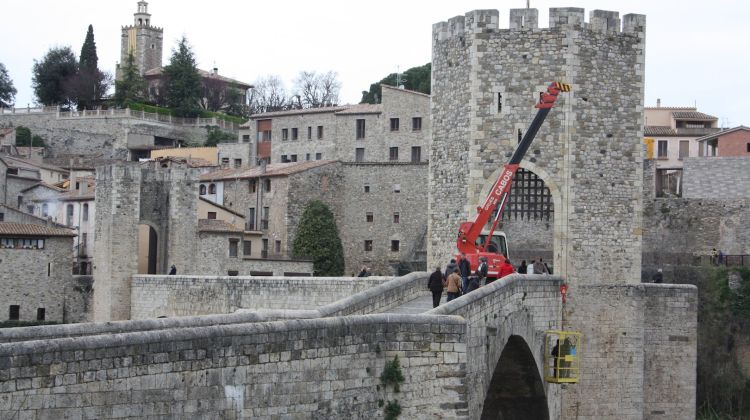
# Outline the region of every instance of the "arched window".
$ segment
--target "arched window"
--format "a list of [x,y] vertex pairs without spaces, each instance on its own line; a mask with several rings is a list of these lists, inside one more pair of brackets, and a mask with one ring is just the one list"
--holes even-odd
[[89,206],[86,202],[84,205],[83,203],[83,212],[82,217],[83,221],[88,221],[89,215]]
[[201,184],[199,188],[199,194],[201,195],[205,195],[206,193],[206,186],[202,184]]
[[212,183],[212,184],[209,185],[209,194],[216,194],[216,185]]

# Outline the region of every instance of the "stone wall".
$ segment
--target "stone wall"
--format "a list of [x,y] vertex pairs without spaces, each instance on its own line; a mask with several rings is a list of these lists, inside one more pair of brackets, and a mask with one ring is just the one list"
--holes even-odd
[[146,136],[152,139],[154,136],[183,141],[190,144],[203,144],[208,136],[204,127],[186,127],[122,116],[107,115],[76,118],[58,118],[56,113],[35,112],[31,113],[0,114],[0,126],[8,125],[28,127],[34,135],[39,135],[44,139],[49,155],[53,157],[62,154],[100,155],[106,159],[128,159],[128,136]]
[[238,159],[240,161],[240,165],[245,166],[252,166],[256,165],[255,156],[252,149],[252,144],[247,142],[239,142],[235,143],[227,142],[222,142],[217,145],[218,153],[218,164],[221,165],[223,159],[228,159],[229,165],[234,166]]
[[[347,274],[356,274],[364,264],[376,275],[396,275],[400,265],[421,262],[411,270],[425,270],[423,245],[426,232],[426,221],[427,194],[425,183],[428,167],[423,163],[382,164],[372,163],[345,163],[342,168],[345,182],[341,191],[342,212],[337,219],[338,226],[344,247]],[[372,251],[365,251],[365,240],[372,241]],[[392,241],[399,241],[399,251],[392,251]],[[372,213],[372,222],[367,221],[367,213]],[[398,212],[398,223],[394,223],[394,216]],[[365,188],[369,188],[369,192],[365,192]]]
[[37,321],[37,308],[45,308],[45,321],[63,322],[67,320],[64,315],[66,311],[66,299],[62,298],[65,294],[72,292],[73,282],[70,266],[73,243],[73,237],[41,237],[37,239],[44,239],[44,249],[0,249],[0,260],[3,268],[0,272],[0,308],[2,320],[8,319],[9,305],[20,305],[19,321]]
[[[309,113],[304,113],[273,117],[271,153],[271,162],[276,163],[281,162],[281,156],[285,154],[290,160],[292,155],[296,155],[297,161],[318,160],[316,156],[320,153],[320,159],[327,160],[339,159],[341,152],[337,147],[337,143],[340,137],[339,129],[334,111],[341,108],[332,108],[330,112],[324,111]],[[265,119],[261,117],[250,121],[251,128],[250,133],[252,139],[257,139],[257,128],[256,121]],[[297,140],[292,140],[292,128],[298,128],[298,136]],[[323,126],[323,138],[318,138],[318,126]],[[284,140],[282,134],[283,129],[288,130],[288,139]],[[311,139],[308,139],[308,126],[312,130]],[[310,154],[310,159],[305,158]]]
[[746,157],[698,157],[685,159],[683,168],[683,197],[699,199],[721,199],[728,200],[735,199],[750,198],[750,160]]
[[344,278],[247,277],[181,276],[152,276],[136,275],[132,279],[131,319],[183,316],[230,313],[240,309],[262,310],[267,309],[303,310],[317,308],[387,281],[385,278],[350,279]]
[[[275,416],[309,418],[376,418],[382,416],[385,401],[399,400],[403,418],[466,417],[461,414],[466,391],[462,379],[466,363],[465,326],[461,318],[417,315],[370,315],[347,317],[217,326],[0,344],[0,400],[0,416],[100,418],[133,417],[271,418]],[[382,385],[379,378],[384,368],[396,355],[400,359],[404,380],[399,394]]]
[[[563,401],[563,418],[594,418],[631,419],[654,418],[658,415],[664,418],[695,418],[695,400],[697,345],[697,291],[694,286],[645,284],[637,286],[615,285],[585,286],[569,298],[576,308],[586,307],[587,318],[574,314],[564,320],[565,326],[582,332],[584,339],[581,364],[587,368],[581,370],[580,385],[567,388],[567,394]],[[593,367],[601,365],[602,361],[609,361],[608,365],[600,369]]]

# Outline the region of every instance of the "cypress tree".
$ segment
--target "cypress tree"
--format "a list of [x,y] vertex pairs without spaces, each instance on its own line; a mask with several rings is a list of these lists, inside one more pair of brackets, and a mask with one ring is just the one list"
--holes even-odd
[[79,62],[79,67],[80,71],[89,70],[94,70],[98,69],[98,58],[96,50],[96,45],[94,39],[93,27],[90,23],[81,51]]
[[343,248],[333,214],[327,206],[319,201],[315,200],[308,203],[301,217],[293,243],[293,254],[297,257],[313,258],[315,276],[340,276],[344,274],[344,261]]
[[168,107],[172,108],[176,115],[182,117],[197,117],[200,113],[200,101],[202,93],[202,80],[196,66],[194,55],[187,40],[184,36],[179,42],[177,48],[173,50],[169,65],[165,67],[163,73],[166,85],[166,102]]

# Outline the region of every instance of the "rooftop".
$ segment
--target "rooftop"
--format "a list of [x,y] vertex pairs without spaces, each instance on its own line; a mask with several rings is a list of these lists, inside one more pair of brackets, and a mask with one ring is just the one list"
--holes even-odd
[[[255,87],[250,84],[234,79],[228,77],[222,76],[216,73],[200,69],[197,69],[202,78],[209,78],[219,80],[225,83],[248,89]],[[146,71],[144,74],[144,78],[154,78],[161,77],[163,73],[163,67],[158,67]]]
[[728,129],[723,130],[713,133],[695,139],[700,142],[715,139],[724,135],[739,131],[750,131],[750,127],[742,126],[743,125]]
[[707,114],[695,111],[675,111],[671,113],[675,119],[703,120],[710,121],[714,121],[718,120],[718,118]]
[[265,167],[265,173],[261,166],[233,168],[222,169],[204,174],[200,176],[200,181],[211,181],[241,179],[248,179],[261,177],[285,176],[297,173],[336,162],[332,160],[320,160],[314,161],[269,164]]
[[242,233],[243,230],[225,221],[216,219],[199,219],[198,224],[199,231],[204,232],[221,232]]
[[73,237],[77,235],[73,230],[64,228],[57,228],[33,224],[28,224],[4,222],[0,222],[0,236],[8,236],[12,235],[17,236],[33,236],[56,237]]

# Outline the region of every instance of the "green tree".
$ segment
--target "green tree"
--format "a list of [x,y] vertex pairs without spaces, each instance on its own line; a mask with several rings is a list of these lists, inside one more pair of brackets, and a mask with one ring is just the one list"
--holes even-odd
[[187,40],[184,36],[179,42],[177,48],[173,50],[169,65],[164,68],[164,75],[166,86],[166,104],[174,111],[176,116],[185,117],[197,117],[201,111],[200,105],[202,90],[202,84],[201,77],[197,69],[194,55]]
[[0,63],[0,107],[9,107],[13,105],[15,97],[17,91],[13,84],[13,83],[4,64]]
[[341,276],[344,272],[344,263],[343,248],[332,212],[324,203],[315,200],[308,203],[301,217],[293,243],[293,254],[297,257],[304,257],[313,259],[315,276]]
[[[427,94],[431,94],[431,63],[424,64],[426,65],[411,68],[402,73],[401,82],[405,89],[419,92]],[[381,84],[392,86],[397,86],[398,77],[396,73],[392,73],[376,83],[371,84],[369,91],[363,91],[362,96],[361,103],[369,103],[373,104],[382,102],[382,91]]]
[[236,135],[223,131],[217,126],[206,126],[207,132],[207,139],[204,146],[213,147],[220,143],[230,141],[236,141],[237,139]]
[[33,135],[29,128],[22,126],[16,126],[16,145],[24,147],[28,146],[39,147],[45,147],[44,139],[38,135]]
[[89,25],[85,40],[81,50],[77,74],[68,83],[66,88],[71,99],[77,103],[79,109],[91,109],[98,105],[105,96],[111,85],[111,76],[107,73],[102,72],[98,68],[98,60],[92,25]]
[[32,84],[37,101],[44,105],[59,105],[69,106],[72,102],[66,87],[77,73],[78,68],[78,64],[74,53],[68,45],[64,47],[59,47],[51,48],[40,61],[34,61],[32,72]]
[[117,106],[123,107],[132,102],[142,102],[146,100],[146,81],[141,75],[135,61],[134,55],[130,53],[124,66],[121,72],[121,80],[115,81],[115,92],[114,101]]

